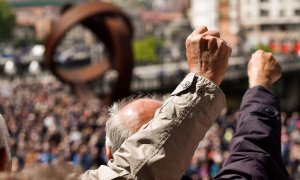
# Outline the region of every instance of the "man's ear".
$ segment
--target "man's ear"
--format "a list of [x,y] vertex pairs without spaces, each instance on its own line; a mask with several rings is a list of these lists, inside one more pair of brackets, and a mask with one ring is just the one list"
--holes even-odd
[[113,157],[112,152],[110,147],[106,147],[106,156],[108,160],[113,159]]

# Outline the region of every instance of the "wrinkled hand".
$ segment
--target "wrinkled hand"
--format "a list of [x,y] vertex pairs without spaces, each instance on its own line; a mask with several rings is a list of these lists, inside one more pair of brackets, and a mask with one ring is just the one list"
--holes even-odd
[[228,63],[228,60],[230,56],[232,51],[228,44],[224,40],[220,39],[220,33],[215,31],[210,31],[205,27],[199,27],[192,32],[188,37],[186,41],[186,53],[189,69],[189,71],[197,74],[206,78],[210,80],[219,86],[222,81],[223,80]]
[[249,81],[249,86],[250,88],[258,85],[261,85],[268,89],[272,89],[272,84],[276,82],[281,76],[281,68],[277,61],[272,55],[272,53],[268,53],[261,50],[258,50],[254,53],[253,53],[251,58],[248,64],[248,72],[247,70]]

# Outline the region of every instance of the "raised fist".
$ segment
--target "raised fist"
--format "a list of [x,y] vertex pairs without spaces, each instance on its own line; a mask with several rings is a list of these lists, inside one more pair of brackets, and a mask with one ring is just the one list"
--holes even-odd
[[281,68],[277,61],[272,55],[272,53],[268,53],[261,50],[258,50],[254,53],[253,53],[251,58],[248,64],[248,72],[247,70],[249,81],[249,86],[250,88],[258,85],[261,85],[268,89],[272,89],[272,84],[276,82],[281,76]]
[[199,27],[192,32],[188,37],[186,41],[186,53],[189,69],[189,71],[197,74],[206,78],[210,80],[219,86],[222,81],[223,80],[228,63],[228,60],[230,56],[232,51],[228,44],[224,40],[220,39],[220,33],[215,31],[210,31],[205,27]]

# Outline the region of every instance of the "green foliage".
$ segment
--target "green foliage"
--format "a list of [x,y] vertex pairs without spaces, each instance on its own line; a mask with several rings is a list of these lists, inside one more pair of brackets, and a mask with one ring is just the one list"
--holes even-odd
[[133,48],[135,59],[138,62],[146,62],[157,63],[159,60],[159,56],[157,52],[158,48],[162,48],[163,44],[163,41],[159,39],[152,36],[146,36],[145,38],[141,39],[136,39],[133,44]]
[[23,38],[25,39],[15,39],[14,42],[13,46],[16,48],[20,48],[25,47],[31,44],[34,44],[32,43],[36,40],[28,38]]
[[272,51],[269,46],[265,44],[260,43],[257,45],[256,46],[253,50],[252,48],[252,52],[255,52],[257,50],[262,50],[267,52],[271,52]]
[[11,37],[13,30],[13,29],[15,25],[15,16],[11,8],[5,0],[0,0],[0,41],[7,40]]

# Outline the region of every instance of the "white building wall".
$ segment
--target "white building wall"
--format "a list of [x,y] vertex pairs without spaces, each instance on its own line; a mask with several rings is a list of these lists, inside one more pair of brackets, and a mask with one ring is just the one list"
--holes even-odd
[[191,0],[191,9],[190,14],[191,24],[193,28],[195,28],[199,26],[207,26],[209,30],[210,29],[214,29],[214,30],[218,29],[218,19],[219,15],[218,8],[218,0]]
[[[295,23],[299,23],[300,21],[300,15],[296,16],[295,11],[295,10],[299,9],[300,11],[300,0],[240,0],[240,5],[241,23],[244,25],[248,25],[271,24],[278,24]],[[264,11],[268,13],[268,14],[264,16],[260,11]]]
[[239,20],[238,7],[239,3],[238,5],[238,0],[231,0],[229,1],[230,5],[230,13],[229,15],[231,24],[230,25],[230,31],[235,34],[239,32]]

